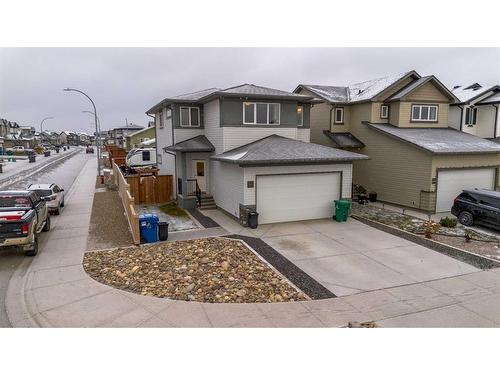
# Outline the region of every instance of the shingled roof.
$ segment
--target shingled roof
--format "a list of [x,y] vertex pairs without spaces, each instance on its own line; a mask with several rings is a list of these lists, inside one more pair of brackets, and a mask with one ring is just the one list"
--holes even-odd
[[500,145],[494,142],[481,138],[450,128],[402,128],[387,124],[378,124],[363,122],[373,129],[429,152],[433,154],[441,154],[445,155],[462,154],[500,153]]
[[183,141],[170,146],[164,147],[164,151],[185,152],[211,152],[215,150],[215,148],[211,142],[204,135],[200,135]]
[[330,147],[304,142],[297,140],[284,137],[274,134],[251,143],[247,144],[226,152],[210,157],[214,160],[242,165],[265,165],[300,164],[312,164],[321,163],[328,164],[342,162],[350,162],[354,160],[358,160],[369,159],[366,155],[359,154]]

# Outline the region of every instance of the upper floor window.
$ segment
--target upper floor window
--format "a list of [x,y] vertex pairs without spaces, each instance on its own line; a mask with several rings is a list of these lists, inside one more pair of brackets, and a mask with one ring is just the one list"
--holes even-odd
[[297,106],[297,126],[303,126],[303,111],[304,107],[302,106]]
[[476,125],[477,121],[477,108],[473,107],[468,107],[466,108],[465,121],[465,125]]
[[199,127],[200,125],[200,115],[199,108],[197,107],[180,107],[180,126],[183,127]]
[[412,108],[411,120],[418,122],[437,122],[438,110],[438,105],[413,105]]
[[337,107],[335,108],[334,119],[334,123],[337,124],[343,124],[344,122],[344,108],[342,107]]
[[172,116],[172,112],[170,108],[167,108],[166,111],[166,119],[170,119]]
[[243,124],[252,124],[275,125],[280,125],[280,103],[265,103],[247,102],[243,102]]
[[381,105],[380,110],[380,118],[383,119],[387,119],[389,116],[389,106],[387,105]]

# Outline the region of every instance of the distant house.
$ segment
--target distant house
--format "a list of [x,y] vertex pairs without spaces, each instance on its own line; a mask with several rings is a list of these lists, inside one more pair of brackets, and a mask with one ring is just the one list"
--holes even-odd
[[130,134],[138,131],[143,129],[145,127],[133,124],[129,124],[124,127],[119,127],[108,130],[108,143],[113,144],[119,147],[124,148],[126,147],[126,136]]
[[[126,147],[127,151],[132,150],[130,149],[144,146],[142,142],[147,142],[147,147],[154,147],[155,133],[155,127],[153,126],[131,133],[126,136]],[[148,141],[153,141],[149,143]]]
[[313,105],[310,116],[311,141],[341,149],[356,150],[368,156],[369,160],[353,164],[353,182],[377,193],[379,200],[432,213],[450,211],[454,198],[464,189],[473,188],[498,189],[500,185],[498,180],[500,153],[500,144],[449,128],[449,113],[460,100],[456,91],[451,92],[434,76],[423,77],[414,71],[403,73],[344,86],[317,85],[301,84],[294,91],[299,94],[312,95],[322,102]]
[[500,137],[500,118],[499,114],[500,92],[500,85],[487,86],[483,86],[478,83],[464,86],[456,86],[450,91],[458,98],[458,102],[450,105],[449,118],[448,122],[449,126],[462,131],[482,138],[491,139]]

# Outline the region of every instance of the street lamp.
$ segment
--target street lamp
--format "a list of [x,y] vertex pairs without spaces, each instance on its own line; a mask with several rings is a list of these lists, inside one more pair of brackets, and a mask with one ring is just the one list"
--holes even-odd
[[[101,126],[100,122],[100,118],[98,117],[97,117],[98,126],[98,130],[99,134],[101,130],[100,124]],[[85,110],[86,111],[82,111],[82,113],[88,113],[94,115],[94,112]]]
[[[77,92],[83,95],[88,98],[90,102],[91,102],[94,109],[94,113],[93,111],[94,116],[96,132],[98,132],[98,120],[96,108],[94,103],[92,99],[87,94],[80,90],[72,88],[65,88],[64,91],[72,91]],[[100,144],[99,139],[96,140],[97,152],[98,164],[97,166],[98,176],[101,176],[101,169]]]
[[55,118],[51,117],[47,117],[43,119],[42,118],[40,125],[40,133],[44,132],[43,131],[43,124],[46,120],[53,119]]

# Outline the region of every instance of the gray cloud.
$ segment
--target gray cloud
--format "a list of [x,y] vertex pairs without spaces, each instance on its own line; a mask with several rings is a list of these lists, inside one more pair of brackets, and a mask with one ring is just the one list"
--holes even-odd
[[54,120],[47,121],[45,127],[54,130],[85,129],[91,131],[93,117],[80,111],[92,109],[85,98],[75,93],[62,92],[63,87],[74,87],[85,91],[95,100],[103,129],[125,124],[125,118],[134,123],[145,125],[149,119],[143,112],[165,97],[198,90],[209,87],[228,87],[244,83],[251,83],[292,91],[298,83],[308,83],[342,85],[414,69],[423,75],[434,74],[446,85],[480,82],[486,84],[500,84],[500,49],[495,48],[256,48],[78,48],[1,48],[0,53],[0,116],[24,125],[38,126],[42,117],[53,116]]

